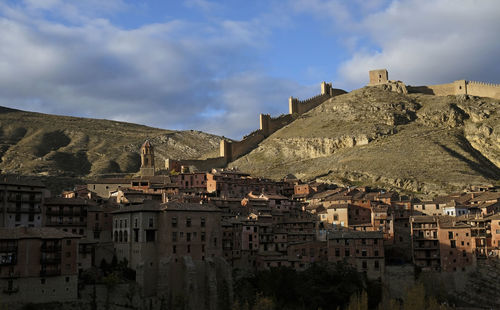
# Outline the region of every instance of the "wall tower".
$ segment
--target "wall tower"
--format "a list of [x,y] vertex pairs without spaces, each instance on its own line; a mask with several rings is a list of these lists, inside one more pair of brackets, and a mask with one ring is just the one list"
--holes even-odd
[[383,84],[388,82],[388,71],[385,69],[379,69],[377,70],[373,70],[369,71],[369,76],[370,80],[369,85],[374,85]]
[[154,155],[154,148],[152,144],[151,144],[149,140],[146,140],[141,147],[140,151],[141,155],[141,161],[140,174],[143,176],[154,176],[155,172]]

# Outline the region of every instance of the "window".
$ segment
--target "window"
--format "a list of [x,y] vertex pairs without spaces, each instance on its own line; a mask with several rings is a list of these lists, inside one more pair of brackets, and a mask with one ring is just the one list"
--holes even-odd
[[136,217],[134,220],[134,228],[138,228],[138,220]]
[[367,251],[366,250],[362,250],[362,256],[365,257],[367,256]]
[[120,220],[119,224],[119,228],[122,228],[123,224],[123,220]]
[[171,224],[172,222],[172,227],[175,227],[173,228],[177,227],[177,217],[173,217],[172,220]]
[[339,215],[335,214],[333,219],[335,220],[333,221],[338,221],[338,216]]
[[154,226],[153,218],[149,218],[149,228],[153,228]]
[[378,239],[374,239],[373,242],[373,244],[378,244]]
[[452,248],[456,248],[456,241],[454,240],[450,240],[451,249]]
[[345,256],[348,257],[350,256],[350,250],[349,249],[345,249]]
[[119,233],[119,242],[123,242],[123,234],[121,230]]
[[153,230],[146,230],[146,242],[154,242],[155,240],[155,231]]
[[114,241],[117,242],[118,242],[118,233],[116,230],[114,233]]
[[201,227],[205,227],[206,221],[204,217],[202,217],[200,221],[200,223]]
[[453,239],[453,232],[449,231],[448,234],[449,239]]
[[366,239],[363,238],[362,240],[362,244],[365,245],[366,243]]
[[124,234],[124,242],[128,242],[128,232],[125,231]]
[[191,233],[189,232],[186,233],[186,238],[189,243],[191,240]]
[[172,242],[177,242],[177,232],[172,232]]
[[206,237],[205,232],[201,232],[200,238],[201,236],[201,241],[204,242],[206,241]]
[[335,248],[335,256],[339,257],[340,255],[340,249],[339,248]]
[[377,259],[374,263],[374,267],[377,271],[379,268],[379,262]]
[[377,250],[374,251],[374,256],[379,256],[379,251]]
[[138,242],[139,240],[139,230],[134,230],[134,242]]
[[191,253],[191,246],[189,245],[187,245],[187,253]]
[[192,218],[188,217],[186,219],[186,227],[191,227],[191,219]]
[[172,250],[173,254],[176,254],[176,245],[173,245]]

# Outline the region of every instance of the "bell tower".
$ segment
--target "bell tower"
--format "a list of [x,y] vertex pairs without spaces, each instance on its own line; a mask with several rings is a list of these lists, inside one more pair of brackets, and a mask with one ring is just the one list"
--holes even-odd
[[149,140],[146,140],[141,147],[140,151],[141,155],[141,161],[140,174],[143,176],[154,176],[155,171],[154,156],[154,148],[150,142]]

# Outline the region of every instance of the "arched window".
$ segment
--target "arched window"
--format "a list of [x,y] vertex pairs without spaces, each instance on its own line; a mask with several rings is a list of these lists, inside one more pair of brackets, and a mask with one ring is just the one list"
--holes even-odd
[[128,242],[128,232],[125,231],[124,234],[124,242]]
[[123,242],[123,234],[121,230],[119,233],[119,242]]
[[114,241],[117,242],[118,242],[118,233],[116,230],[114,233]]

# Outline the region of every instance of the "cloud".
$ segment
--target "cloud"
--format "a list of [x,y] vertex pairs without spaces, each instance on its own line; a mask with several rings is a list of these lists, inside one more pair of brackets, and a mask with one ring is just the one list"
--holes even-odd
[[451,82],[458,79],[479,80],[500,83],[500,69],[497,58],[500,53],[500,42],[498,38],[498,29],[500,29],[500,14],[497,1],[463,1],[459,2],[448,0],[433,1],[408,0],[404,1],[394,1],[382,11],[373,12],[363,17],[359,24],[359,29],[348,35],[363,36],[377,47],[370,49],[357,49],[350,59],[344,62],[339,69],[340,85],[349,89],[356,88],[366,84],[368,79],[368,69],[387,68],[391,79],[398,79],[413,85],[420,85]]
[[[59,0],[47,0],[42,2],[28,1],[25,7],[0,6],[0,105],[49,113],[129,121],[168,129],[201,129],[218,134],[236,138],[258,127],[258,113],[263,111],[276,112],[285,112],[287,108],[287,98],[293,89],[290,82],[266,76],[258,72],[251,72],[254,60],[250,54],[258,50],[264,45],[267,31],[257,18],[249,21],[221,20],[208,25],[198,22],[179,20],[150,24],[132,29],[123,29],[102,18],[94,18],[92,14],[82,17],[76,25],[47,19],[43,12],[63,3]],[[61,9],[60,14],[69,17],[68,9]]]

